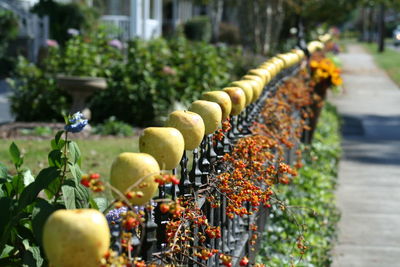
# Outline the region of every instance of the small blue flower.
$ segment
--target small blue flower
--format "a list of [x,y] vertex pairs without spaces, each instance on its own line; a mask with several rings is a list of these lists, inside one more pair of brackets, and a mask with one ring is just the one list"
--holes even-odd
[[105,217],[109,223],[109,224],[119,222],[119,221],[121,218],[121,213],[127,212],[128,210],[128,208],[124,206],[124,207],[119,208],[117,209],[113,209],[108,212]]
[[64,127],[67,132],[77,133],[78,132],[82,131],[84,127],[88,124],[88,120],[86,119],[84,119],[83,115],[81,112],[77,112],[68,118],[68,122],[69,121],[65,127]]

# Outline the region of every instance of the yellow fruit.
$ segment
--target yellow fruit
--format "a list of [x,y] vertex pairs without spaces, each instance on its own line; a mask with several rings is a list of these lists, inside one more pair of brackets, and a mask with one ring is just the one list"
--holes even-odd
[[263,87],[262,87],[260,82],[256,80],[248,79],[250,80],[243,80],[245,81],[251,85],[253,89],[253,98],[252,103],[258,99],[261,94],[263,90]]
[[276,65],[273,63],[269,61],[268,61],[264,63],[258,68],[266,69],[270,73],[271,79],[276,76],[276,75],[279,71]]
[[241,78],[244,80],[254,80],[259,83],[260,87],[264,87],[263,80],[262,78],[256,75],[252,75],[249,74],[245,75]]
[[253,87],[247,82],[243,80],[239,81],[236,81],[231,83],[230,86],[233,87],[239,87],[244,91],[246,98],[246,106],[253,102]]
[[203,93],[202,98],[204,100],[214,102],[220,105],[222,112],[222,120],[224,120],[229,117],[232,108],[232,104],[231,100],[229,96],[226,92],[222,91],[209,91],[211,92],[207,92]]
[[230,97],[232,102],[232,106],[231,115],[234,116],[240,114],[240,113],[245,107],[246,101],[246,97],[244,92],[241,88],[237,87],[227,87],[222,90],[229,94]]
[[208,135],[213,133],[217,130],[221,123],[222,119],[222,110],[219,104],[218,104],[214,102],[203,100],[198,100],[193,102],[189,108],[189,111],[195,112],[201,116],[204,122],[205,128],[205,135]]
[[175,168],[179,163],[183,155],[185,145],[183,137],[179,130],[171,127],[147,127],[143,132],[139,138],[139,148],[140,152],[149,154],[154,157],[157,161],[159,165],[162,170],[170,170]]
[[271,80],[271,76],[270,72],[266,69],[260,68],[256,69],[253,69],[249,70],[249,74],[256,75],[262,78],[263,79],[263,83],[266,84]]
[[79,209],[75,210],[58,210],[51,214],[45,223],[43,230],[43,245],[45,253],[51,266],[60,267],[97,267],[101,265],[100,260],[108,250],[110,243],[110,234],[107,221],[102,213],[93,209]]
[[[132,192],[132,197],[129,201],[134,205],[142,205],[151,200],[158,187],[158,183],[155,182],[154,176],[160,173],[160,169],[158,164],[154,157],[145,153],[137,153],[125,152],[118,155],[118,156],[114,161],[111,167],[110,178],[110,184],[124,194],[128,192]],[[139,183],[136,187],[129,188],[136,183]]]
[[170,113],[167,121],[166,126],[175,128],[179,130],[183,136],[186,150],[193,150],[199,146],[203,138],[205,131],[205,126],[202,117],[196,113],[188,111],[181,110],[179,111],[175,111]]

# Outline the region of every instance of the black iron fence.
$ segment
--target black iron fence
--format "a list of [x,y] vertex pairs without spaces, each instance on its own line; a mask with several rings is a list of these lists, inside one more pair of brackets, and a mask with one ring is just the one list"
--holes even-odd
[[[284,84],[286,80],[298,74],[302,62],[280,72],[267,84],[258,100],[249,106],[239,115],[231,118],[231,128],[222,140],[215,142],[210,134],[204,138],[199,148],[194,150],[191,155],[184,154],[179,167],[173,170],[174,174],[180,177],[180,185],[160,185],[158,198],[163,199],[170,194],[174,200],[180,196],[190,196],[196,201],[198,206],[206,216],[210,225],[221,227],[221,238],[207,240],[206,245],[208,249],[217,249],[226,254],[232,255],[232,266],[238,266],[240,259],[246,255],[251,259],[256,256],[258,244],[250,247],[249,243],[252,237],[251,225],[257,225],[259,234],[263,232],[268,218],[268,208],[262,207],[254,214],[241,217],[236,215],[232,220],[225,214],[227,201],[225,196],[216,190],[211,193],[220,200],[220,206],[216,208],[212,207],[201,193],[207,190],[210,190],[208,180],[211,175],[223,172],[223,165],[220,164],[220,160],[226,153],[230,153],[237,140],[251,134],[249,127],[255,122],[264,123],[261,113],[267,98],[274,96],[278,88]],[[165,240],[165,227],[169,219],[168,215],[161,212],[156,201],[153,209],[146,212],[146,226],[144,238],[141,248],[141,257],[147,261],[155,260],[162,264],[162,254],[168,249]],[[215,255],[206,261],[198,261],[193,258],[184,260],[184,266],[220,266],[219,258]],[[289,164],[294,161],[294,153],[289,149],[285,152],[286,160]],[[196,247],[198,242],[194,236],[191,246]],[[303,138],[306,142],[308,138],[306,132]],[[300,116],[297,110],[292,116]],[[138,239],[134,245],[140,244]]]

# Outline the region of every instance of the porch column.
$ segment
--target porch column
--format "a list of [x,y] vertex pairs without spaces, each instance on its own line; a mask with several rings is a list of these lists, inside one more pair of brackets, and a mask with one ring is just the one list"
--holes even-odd
[[[143,24],[143,1],[141,0],[130,0],[130,38],[139,37],[143,35],[143,29],[141,24]],[[144,1],[147,2],[146,0]]]
[[155,7],[155,19],[156,19],[158,23],[157,32],[157,37],[161,36],[162,32],[162,19],[163,21],[162,14],[162,0],[154,0],[155,2],[154,9]]

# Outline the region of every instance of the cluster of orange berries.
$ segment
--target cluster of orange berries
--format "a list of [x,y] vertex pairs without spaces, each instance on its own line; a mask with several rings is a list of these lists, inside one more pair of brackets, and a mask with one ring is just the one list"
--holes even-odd
[[228,118],[222,122],[222,127],[215,132],[213,136],[214,146],[216,142],[217,141],[221,141],[224,137],[226,132],[227,133],[231,128],[230,119]]
[[156,182],[160,185],[164,185],[169,183],[173,183],[173,184],[177,185],[181,182],[180,181],[175,175],[169,174],[165,174],[163,175],[157,175],[155,178],[155,182]]
[[202,260],[207,260],[220,251],[216,249],[212,249],[202,248],[200,252],[195,252],[194,255],[195,256]]
[[161,203],[159,207],[160,211],[165,214],[165,213],[169,213],[173,215],[175,217],[179,217],[180,215],[184,210],[184,208],[178,203],[180,202],[172,202],[170,203]]
[[94,173],[90,174],[87,174],[83,175],[81,180],[80,183],[84,186],[90,188],[92,191],[97,192],[101,192],[105,190],[105,187],[102,181],[99,180],[100,176],[98,173]]

